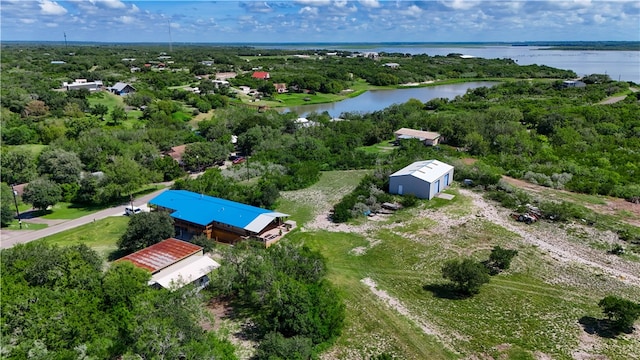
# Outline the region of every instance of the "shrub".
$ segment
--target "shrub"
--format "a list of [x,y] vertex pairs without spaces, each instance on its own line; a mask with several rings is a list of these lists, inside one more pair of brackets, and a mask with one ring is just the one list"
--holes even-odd
[[496,274],[502,270],[509,270],[512,259],[518,254],[518,250],[505,249],[499,246],[495,246],[492,250],[489,258],[486,264],[487,268],[491,274]]
[[472,259],[467,259],[461,260],[450,260],[445,263],[441,269],[443,277],[455,283],[458,290],[463,293],[471,295],[478,293],[482,285],[489,282],[489,275],[484,265]]
[[605,296],[598,304],[602,309],[603,313],[612,321],[613,329],[619,331],[632,331],[634,322],[640,317],[640,304],[614,296]]

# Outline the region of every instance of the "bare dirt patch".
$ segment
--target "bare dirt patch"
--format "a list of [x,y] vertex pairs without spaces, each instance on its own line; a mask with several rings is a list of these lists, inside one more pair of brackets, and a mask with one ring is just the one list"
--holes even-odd
[[257,342],[249,336],[249,331],[253,326],[250,320],[240,319],[236,317],[233,309],[227,301],[222,301],[217,299],[213,299],[206,305],[206,309],[213,318],[213,323],[205,321],[201,325],[205,331],[214,330],[219,334],[231,342],[236,348],[236,354],[239,359],[250,359],[254,354]]
[[477,159],[473,158],[465,158],[461,159],[462,163],[466,165],[472,165],[477,162]]

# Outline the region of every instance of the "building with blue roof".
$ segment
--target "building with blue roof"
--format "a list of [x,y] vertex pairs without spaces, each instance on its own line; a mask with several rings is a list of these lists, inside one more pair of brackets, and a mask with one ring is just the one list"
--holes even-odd
[[149,201],[149,205],[161,211],[167,211],[174,220],[174,224],[176,228],[176,237],[187,240],[196,235],[205,234],[207,238],[226,243],[235,243],[243,239],[253,238],[263,241],[267,244],[282,234],[282,230],[287,231],[292,228],[292,222],[283,222],[283,218],[290,215],[223,199],[184,190],[168,190]]

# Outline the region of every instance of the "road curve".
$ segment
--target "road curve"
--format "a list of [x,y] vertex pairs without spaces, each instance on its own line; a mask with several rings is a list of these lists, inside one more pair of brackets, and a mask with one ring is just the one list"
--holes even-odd
[[[4,230],[0,232],[0,248],[8,248],[20,243],[26,243],[67,230],[98,220],[111,216],[116,216],[123,215],[125,203],[117,206],[106,209],[75,219],[70,220],[38,230],[22,230],[10,231]],[[149,202],[150,200],[166,190],[168,188],[163,188],[134,200],[134,206],[140,206]]]

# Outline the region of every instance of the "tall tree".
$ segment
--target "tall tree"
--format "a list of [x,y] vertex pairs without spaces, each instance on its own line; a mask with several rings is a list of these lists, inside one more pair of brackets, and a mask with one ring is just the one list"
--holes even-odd
[[175,235],[175,231],[173,225],[173,220],[168,213],[161,211],[143,212],[132,216],[125,232],[119,240],[118,245],[119,249],[128,253],[134,252],[159,242]]
[[29,182],[35,178],[37,174],[35,162],[33,157],[29,151],[25,150],[13,150],[3,154],[0,158],[1,164],[1,170],[0,174],[3,182],[10,184],[17,184]]
[[51,148],[40,154],[38,161],[39,164],[38,169],[41,175],[48,175],[49,179],[59,184],[67,184],[76,183],[80,180],[80,176],[83,166],[82,162],[77,154],[73,152],[60,149],[55,149]]
[[127,119],[127,114],[123,106],[117,106],[112,109],[111,114],[112,124],[117,125],[121,123],[123,121]]
[[22,197],[23,201],[32,204],[34,208],[44,210],[62,200],[62,191],[59,185],[50,180],[40,178],[30,182],[27,186],[26,186]]

